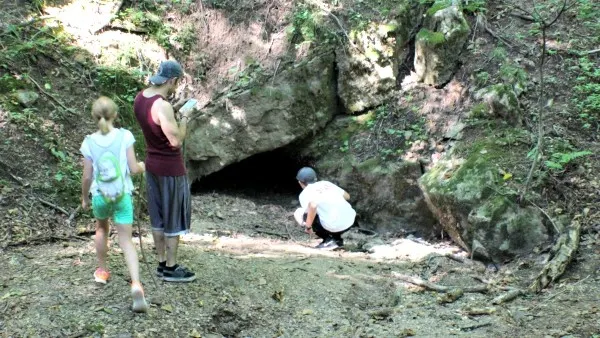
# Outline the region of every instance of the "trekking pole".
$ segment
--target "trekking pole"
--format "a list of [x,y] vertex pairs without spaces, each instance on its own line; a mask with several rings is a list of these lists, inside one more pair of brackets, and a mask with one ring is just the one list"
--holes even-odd
[[144,251],[143,247],[142,236],[143,238],[140,219],[141,213],[141,202],[143,194],[141,189],[146,186],[144,184],[145,173],[143,173],[138,186],[138,193],[139,195],[137,200],[136,213],[137,211],[136,219],[138,230],[138,235],[140,247],[142,258],[154,284],[158,291],[159,287],[154,275],[151,269]]

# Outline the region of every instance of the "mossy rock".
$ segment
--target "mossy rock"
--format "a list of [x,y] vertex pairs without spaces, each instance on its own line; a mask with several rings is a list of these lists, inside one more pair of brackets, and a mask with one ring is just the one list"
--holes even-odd
[[548,240],[548,231],[539,210],[529,207],[520,207],[516,202],[516,197],[502,191],[503,178],[498,171],[498,164],[504,160],[505,149],[491,141],[483,140],[469,146],[463,144],[462,156],[457,150],[451,151],[420,179],[420,186],[425,196],[428,205],[443,227],[453,240],[467,250],[497,261],[513,256],[530,252],[537,246]]
[[475,98],[482,101],[485,106],[487,114],[490,117],[503,119],[513,125],[521,125],[523,119],[517,94],[511,85],[505,84],[495,84],[476,91]]
[[467,41],[470,32],[470,28],[459,6],[451,5],[450,1],[436,1],[430,9],[428,10],[421,29],[417,35],[415,41],[415,61],[414,59],[415,72],[419,80],[426,84],[437,86],[442,85],[450,81],[458,66],[462,52]]

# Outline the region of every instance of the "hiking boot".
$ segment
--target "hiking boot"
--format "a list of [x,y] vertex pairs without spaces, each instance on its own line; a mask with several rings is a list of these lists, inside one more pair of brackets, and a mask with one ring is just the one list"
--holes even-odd
[[94,276],[95,282],[103,284],[107,284],[107,282],[110,276],[110,273],[107,271],[101,268],[99,268],[94,272]]
[[163,280],[169,282],[190,282],[196,279],[195,273],[191,272],[191,271],[184,267],[176,264],[173,268],[165,267],[163,271]]
[[337,240],[331,239],[328,239],[324,241],[315,247],[318,249],[332,250],[339,247],[336,241]]
[[164,270],[166,266],[166,261],[164,262],[159,262],[159,263],[156,269],[156,274],[157,276],[162,278],[164,273]]
[[145,299],[144,294],[143,288],[139,282],[133,282],[131,286],[131,292],[133,300],[132,309],[133,312],[144,313],[148,311],[149,306]]

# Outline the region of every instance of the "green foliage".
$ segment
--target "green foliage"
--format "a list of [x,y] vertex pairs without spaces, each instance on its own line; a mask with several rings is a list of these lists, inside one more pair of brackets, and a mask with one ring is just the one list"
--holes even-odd
[[487,1],[485,0],[466,0],[463,5],[463,9],[468,13],[474,14],[477,13],[485,13],[487,10],[486,5]]
[[513,84],[513,86],[518,84],[522,86],[527,82],[528,73],[524,69],[512,62],[503,63],[499,70],[499,74],[501,78],[505,83],[509,83]]
[[488,84],[489,78],[490,80],[490,75],[488,72],[482,71],[480,72],[478,72],[475,76],[475,81],[478,87],[483,87]]
[[295,9],[292,15],[292,25],[288,32],[292,38],[299,38],[300,42],[309,41],[315,41],[317,37],[318,31],[318,24],[316,18],[316,14],[312,8],[305,4],[299,4]]
[[576,80],[577,84],[574,88],[575,96],[572,103],[577,107],[579,117],[583,124],[583,128],[589,128],[599,120],[600,116],[600,69],[587,57],[583,57],[578,60],[578,66],[574,69],[580,73]]
[[434,32],[424,28],[423,28],[418,32],[417,36],[417,40],[423,41],[429,44],[436,45],[444,42],[445,41],[445,37],[443,33],[439,32]]
[[488,111],[489,109],[486,103],[479,103],[474,105],[471,109],[469,116],[471,118],[477,119],[480,118],[484,118],[488,115]]
[[97,66],[95,74],[95,85],[99,88],[100,94],[110,97],[116,102],[119,107],[119,114],[118,123],[122,126],[132,131],[137,141],[134,146],[137,154],[141,156],[144,152],[144,143],[138,141],[143,139],[143,135],[137,123],[133,110],[133,104],[136,94],[144,87],[144,79],[148,74],[135,69],[113,67]]
[[7,73],[6,73],[1,76],[0,77],[0,93],[7,94],[5,93],[10,93],[16,90],[25,88],[25,82],[20,79],[19,79],[14,76]]
[[449,0],[438,0],[433,3],[433,5],[427,10],[427,15],[431,16],[433,15],[440,10],[442,10],[451,6],[453,1]]
[[184,53],[189,53],[197,40],[197,34],[193,25],[191,24],[186,24],[179,33],[175,35],[174,40],[176,42],[180,45],[180,50]]
[[495,48],[494,49],[491,54],[492,58],[497,61],[501,62],[505,61],[507,57],[507,53],[506,49],[500,46],[499,46]]
[[563,171],[567,165],[571,163],[576,159],[587,156],[592,155],[592,152],[588,151],[575,151],[577,152],[561,153],[553,153],[550,160],[545,161],[545,165],[548,169],[556,171]]

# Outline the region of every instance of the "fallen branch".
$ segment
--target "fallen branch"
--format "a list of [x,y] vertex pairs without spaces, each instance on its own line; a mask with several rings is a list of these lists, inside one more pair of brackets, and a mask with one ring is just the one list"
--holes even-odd
[[549,261],[542,269],[538,275],[534,280],[529,287],[530,291],[537,293],[546,287],[552,282],[558,279],[564,272],[576,253],[579,247],[581,224],[577,221],[573,221],[569,227],[561,234],[552,248],[550,254],[551,259]]
[[72,221],[74,220],[76,216],[79,212],[81,209],[81,205],[80,205],[73,211],[69,217],[66,222],[67,225],[70,226]]
[[75,239],[83,241],[87,241],[90,239],[76,235],[62,236],[50,235],[48,236],[40,236],[32,238],[26,239],[20,241],[6,244],[6,247],[15,247],[37,243],[43,243],[53,241],[67,241],[71,239]]
[[264,230],[256,229],[255,231],[259,233],[275,236],[282,237],[280,238],[288,239],[288,236],[285,234],[283,234],[275,232],[268,231]]
[[511,12],[510,15],[524,20],[526,21],[535,22],[535,20],[531,15],[523,14],[515,12]]
[[62,102],[51,94],[47,92],[40,86],[38,82],[37,82],[30,76],[28,76],[28,79],[38,88],[40,92],[49,98],[60,106],[68,112],[74,115],[78,114],[70,108],[66,107]]
[[37,198],[41,203],[45,205],[53,208],[56,210],[57,210],[70,217],[70,213],[65,210],[65,209],[50,202],[46,201],[41,198],[37,197]]
[[594,54],[600,52],[600,48],[598,49],[588,51],[582,52],[582,54],[591,55],[589,54]]
[[519,296],[525,293],[524,292],[524,291],[520,289],[512,289],[507,292],[493,299],[492,302],[493,305],[498,305],[511,301],[515,299]]
[[461,331],[471,331],[480,328],[488,326],[492,325],[491,324],[490,322],[485,322],[487,323],[478,323],[473,325],[465,326],[460,328]]
[[528,200],[529,204],[530,203],[541,211],[544,216],[550,221],[554,228],[557,234],[561,232],[556,224],[550,216],[540,207],[536,204],[531,201]]
[[440,285],[426,281],[420,278],[401,274],[392,271],[392,276],[403,281],[419,286],[423,287],[429,290],[444,293],[452,291],[459,289],[466,293],[487,293],[489,290],[489,286],[485,285],[469,287],[464,287],[446,286]]

